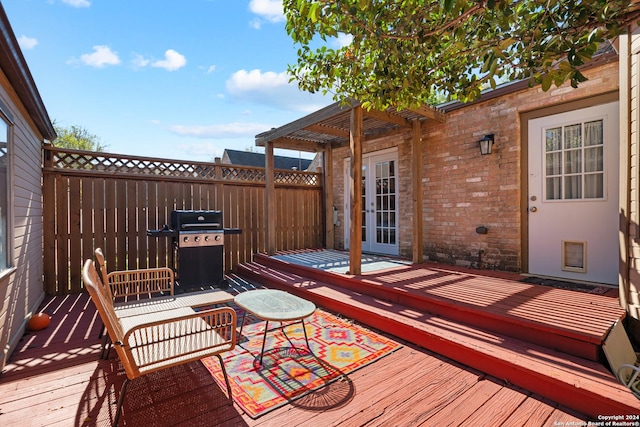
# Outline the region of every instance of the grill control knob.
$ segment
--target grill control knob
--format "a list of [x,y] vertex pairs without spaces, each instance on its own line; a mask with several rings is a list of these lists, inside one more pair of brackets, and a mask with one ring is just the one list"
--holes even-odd
[[183,242],[185,242],[185,243],[189,241],[189,237],[188,236],[184,236],[183,238]]
[[221,240],[221,236],[220,235],[216,235],[215,238],[216,241],[220,241]]
[[200,240],[200,236],[195,236],[194,238],[195,242],[199,242]]
[[207,235],[205,236],[204,237],[205,242],[208,242],[210,239],[211,238]]

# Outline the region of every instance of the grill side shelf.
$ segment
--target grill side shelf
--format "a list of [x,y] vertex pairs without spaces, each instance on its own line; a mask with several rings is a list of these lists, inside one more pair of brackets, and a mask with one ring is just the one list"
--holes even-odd
[[225,228],[224,230],[224,234],[242,234],[242,229],[238,228]]
[[163,229],[161,230],[147,230],[146,235],[152,237],[177,237],[179,233],[175,230],[167,230]]

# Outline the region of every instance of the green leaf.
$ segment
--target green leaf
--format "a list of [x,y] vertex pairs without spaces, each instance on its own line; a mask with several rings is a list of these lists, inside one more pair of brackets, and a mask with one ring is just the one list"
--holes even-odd
[[320,4],[318,3],[312,3],[310,8],[309,9],[308,16],[310,20],[314,23],[318,21],[319,17],[319,10]]
[[547,91],[549,90],[553,82],[553,78],[551,74],[545,74],[542,79],[541,86],[542,90],[546,92]]
[[[461,100],[473,100],[481,91],[480,82],[492,87],[501,82],[504,76],[538,82],[546,91],[554,84],[563,84],[570,80],[575,87],[585,79],[575,68],[591,60],[600,41],[616,37],[625,27],[630,0],[598,0],[577,2],[573,0],[519,0],[515,2],[487,0],[483,8],[480,2],[465,0],[441,0],[433,6],[421,0],[283,0],[287,32],[294,43],[299,45],[297,60],[291,71],[307,90],[327,90],[336,94],[337,99],[357,98],[366,95],[374,106],[409,104],[426,101],[431,93],[446,93],[448,97]],[[321,50],[326,46],[331,46],[338,34],[353,35],[353,58],[346,58],[343,50]]]

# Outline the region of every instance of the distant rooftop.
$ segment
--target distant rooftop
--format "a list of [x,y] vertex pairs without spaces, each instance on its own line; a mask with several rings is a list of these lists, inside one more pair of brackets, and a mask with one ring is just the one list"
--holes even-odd
[[[254,167],[265,167],[265,154],[261,153],[225,149],[221,160],[223,163]],[[306,171],[313,160],[308,159],[298,158],[274,155],[274,168],[279,169],[293,169]]]

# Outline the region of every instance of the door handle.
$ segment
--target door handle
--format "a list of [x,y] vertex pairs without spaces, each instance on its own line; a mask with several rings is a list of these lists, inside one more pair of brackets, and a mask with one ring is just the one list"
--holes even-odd
[[537,212],[537,207],[533,206],[529,209],[530,211],[531,212]]

